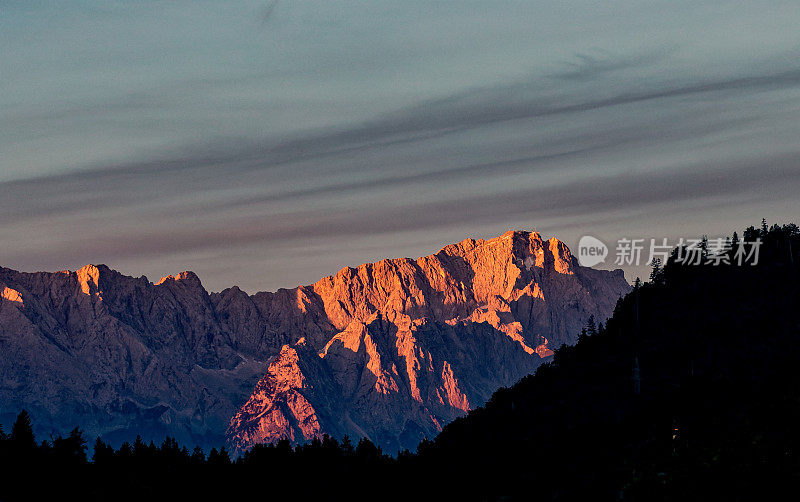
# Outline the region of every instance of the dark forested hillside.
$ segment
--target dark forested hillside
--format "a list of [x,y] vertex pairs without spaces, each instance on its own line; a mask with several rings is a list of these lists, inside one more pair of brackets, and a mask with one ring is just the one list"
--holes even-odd
[[491,499],[506,495],[545,500],[599,499],[654,500],[749,500],[783,484],[800,482],[800,306],[799,299],[800,235],[795,225],[751,228],[743,233],[746,242],[762,239],[758,266],[738,266],[733,251],[729,256],[730,265],[688,265],[676,263],[677,251],[664,269],[655,269],[651,283],[638,287],[619,303],[612,318],[596,334],[581,337],[579,344],[558,350],[553,362],[509,389],[498,391],[486,406],[447,426],[433,443],[422,445],[423,460],[470,479],[476,493]]
[[[738,265],[734,251],[714,260],[704,243],[699,249],[701,265],[677,263],[687,250],[677,250],[665,267],[655,267],[650,282],[637,287],[621,301],[606,325],[590,323],[575,346],[558,349],[553,360],[511,388],[498,390],[485,406],[450,424],[433,440],[421,442],[417,455],[406,452],[390,458],[369,442],[324,438],[293,449],[288,442],[254,448],[233,462],[224,451],[190,452],[169,439],[160,446],[137,443],[114,450],[99,441],[87,460],[80,430],[37,446],[25,415],[5,435],[0,432],[0,455],[3,459],[0,501],[75,494],[87,499],[260,498],[363,500],[409,499],[540,500],[732,500],[770,499],[770,493],[800,483],[800,232],[794,224],[745,230],[742,250],[759,252],[758,265]],[[46,483],[23,482],[31,471]],[[732,249],[739,249],[739,235],[731,238]]]

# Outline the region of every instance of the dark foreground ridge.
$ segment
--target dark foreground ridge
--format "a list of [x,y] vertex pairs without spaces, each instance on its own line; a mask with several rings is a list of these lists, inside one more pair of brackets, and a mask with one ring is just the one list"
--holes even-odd
[[[326,438],[293,448],[287,442],[255,447],[233,462],[224,450],[190,452],[169,438],[160,447],[139,442],[114,450],[98,440],[90,463],[80,431],[36,445],[27,415],[23,414],[0,443],[3,477],[0,500],[38,499],[55,496],[100,500],[256,498],[260,499],[409,500],[746,500],[770,498],[769,494],[800,482],[800,322],[800,232],[795,224],[745,230],[743,241],[762,240],[758,265],[681,265],[673,259],[662,269],[655,269],[650,283],[639,286],[619,302],[606,326],[589,324],[576,346],[557,349],[554,360],[510,388],[498,390],[486,405],[447,425],[433,441],[422,441],[416,454],[405,452],[390,458],[368,441]],[[25,481],[32,472],[41,482]]]

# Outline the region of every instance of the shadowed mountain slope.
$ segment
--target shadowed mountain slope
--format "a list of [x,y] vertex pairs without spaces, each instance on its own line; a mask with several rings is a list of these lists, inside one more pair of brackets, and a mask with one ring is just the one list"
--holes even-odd
[[471,480],[469,496],[483,500],[697,500],[764,500],[797,483],[800,464],[800,436],[796,424],[800,414],[798,366],[800,362],[800,232],[795,224],[759,230],[750,227],[744,234],[746,252],[752,252],[755,239],[761,239],[758,266],[737,266],[734,252],[724,254],[731,265],[687,265],[671,260],[664,270],[655,270],[652,281],[627,295],[598,334],[582,338],[576,345],[557,350],[552,362],[510,388],[497,391],[486,405],[447,425],[435,441],[420,444],[419,473],[436,466],[436,476],[447,479],[455,475]]
[[37,417],[38,433],[62,432],[78,422],[90,433],[116,441],[171,435],[186,443],[218,444],[225,433],[236,448],[284,438],[300,441],[323,434],[366,436],[389,449],[415,445],[423,436],[432,437],[444,424],[485,401],[495,389],[533,371],[558,345],[575,342],[572,334],[591,316],[606,318],[618,297],[629,289],[620,271],[610,272],[580,268],[562,242],[526,232],[511,232],[487,241],[467,240],[420,259],[397,259],[347,268],[310,286],[247,295],[236,287],[208,294],[195,274],[186,272],[151,283],[145,277],[130,278],[101,265],[89,265],[75,272],[25,273],[0,268],[0,371],[0,416],[5,422],[24,407]]

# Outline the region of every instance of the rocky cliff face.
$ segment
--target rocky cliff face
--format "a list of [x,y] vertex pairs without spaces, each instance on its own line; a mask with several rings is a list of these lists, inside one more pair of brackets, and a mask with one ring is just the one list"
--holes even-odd
[[219,444],[224,433],[235,449],[284,438],[300,441],[322,434],[367,436],[391,451],[401,447],[414,447],[421,437],[433,435],[442,425],[485,401],[497,387],[510,384],[531,371],[561,343],[570,343],[590,314],[601,320],[609,315],[618,297],[629,289],[620,271],[609,272],[580,268],[564,244],[554,239],[544,241],[537,233],[511,232],[490,241],[466,240],[425,258],[388,260],[345,269],[310,286],[249,296],[237,288],[209,294],[191,271],[157,281],[124,276],[104,266],[87,266],[75,272],[23,273],[0,268],[0,421],[5,422],[23,406],[33,413],[41,432],[64,431],[79,423],[90,434],[103,434],[110,439],[128,439],[138,433],[157,438],[169,433],[188,443]]
[[[282,439],[305,440],[325,432],[336,436],[369,437],[391,451],[405,447],[414,448],[422,437],[435,435],[445,423],[484,403],[497,387],[508,385],[531,372],[562,343],[571,343],[590,315],[603,320],[610,314],[618,297],[630,289],[620,271],[610,272],[581,268],[563,243],[556,239],[544,240],[536,233],[510,232],[489,241],[465,240],[424,258],[387,260],[343,270],[312,285],[271,295],[262,293],[253,299],[261,310],[301,338],[297,343],[291,339],[274,359],[249,400],[232,418],[227,436],[234,447],[242,450],[256,443]],[[286,319],[292,298],[295,317]]]
[[22,408],[30,410],[43,437],[52,431],[62,432],[78,424],[90,434],[107,434],[110,438],[129,439],[137,434],[157,438],[171,433],[186,441],[206,443],[219,441],[230,417],[244,401],[263,370],[265,361],[274,353],[236,341],[220,326],[214,304],[194,274],[184,273],[152,284],[145,278],[128,278],[106,267],[89,265],[75,272],[23,273],[0,268],[0,290],[5,292],[0,300],[0,411],[5,424]]

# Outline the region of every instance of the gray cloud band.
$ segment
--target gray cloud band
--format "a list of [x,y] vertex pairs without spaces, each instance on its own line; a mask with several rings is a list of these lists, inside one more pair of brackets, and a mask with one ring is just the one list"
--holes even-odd
[[[767,194],[776,199],[789,198],[800,186],[799,154],[793,141],[784,141],[768,155],[741,153],[737,144],[718,140],[719,134],[758,135],[772,103],[756,110],[736,107],[780,92],[794,92],[800,83],[800,70],[663,84],[645,79],[631,81],[612,93],[592,83],[593,78],[651,63],[652,58],[633,58],[617,61],[588,60],[584,66],[542,79],[466,91],[443,99],[433,100],[350,127],[311,131],[293,139],[213,143],[170,159],[95,168],[51,176],[0,183],[0,209],[6,217],[0,227],[3,235],[16,235],[17,239],[4,239],[3,264],[34,264],[58,256],[68,262],[89,254],[113,260],[129,257],[156,257],[202,249],[223,249],[257,243],[272,249],[272,242],[328,238],[340,244],[355,236],[503,222],[527,218],[538,223],[571,217],[599,221],[621,211],[645,211],[660,204],[699,203],[724,196],[732,206],[744,198]],[[707,159],[648,166],[646,150],[705,139]],[[717,114],[697,114],[697,105],[719,104]],[[577,87],[553,88],[552,78],[578,82]],[[771,126],[797,127],[792,121],[769,118]],[[594,169],[598,161],[619,163],[620,168]],[[73,230],[77,228],[92,228],[90,241]]]

